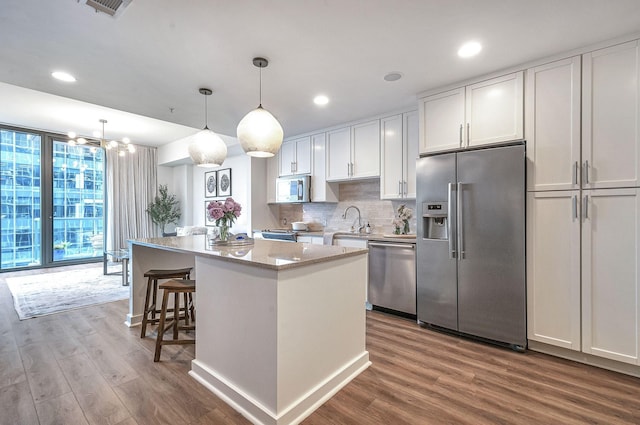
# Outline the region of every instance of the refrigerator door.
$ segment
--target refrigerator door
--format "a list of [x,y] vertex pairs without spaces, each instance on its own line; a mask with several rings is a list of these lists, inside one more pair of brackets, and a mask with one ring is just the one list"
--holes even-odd
[[523,145],[511,146],[458,153],[458,187],[460,191],[459,219],[459,241],[461,253],[458,263],[458,331],[519,346],[526,347],[525,232],[525,153]]
[[[451,249],[455,249],[455,219],[451,220],[455,215],[455,194],[449,195],[449,187],[455,188],[456,166],[456,154],[441,155],[419,158],[416,163],[417,185],[416,205],[417,213],[417,240],[416,244],[417,284],[417,317],[419,321],[457,330],[457,291],[456,258],[450,255]],[[452,217],[448,217],[450,226],[447,239],[441,239],[443,232],[438,234],[439,238],[428,239],[427,228],[428,218],[423,217],[430,214],[426,204],[442,203],[444,212],[448,211]]]

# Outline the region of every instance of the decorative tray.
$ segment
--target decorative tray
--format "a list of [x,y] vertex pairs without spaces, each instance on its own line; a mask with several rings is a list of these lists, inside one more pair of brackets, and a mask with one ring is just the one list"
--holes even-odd
[[242,239],[231,239],[227,241],[216,240],[212,240],[208,241],[208,244],[214,246],[238,246],[253,245],[254,243],[254,239],[252,238],[244,238]]

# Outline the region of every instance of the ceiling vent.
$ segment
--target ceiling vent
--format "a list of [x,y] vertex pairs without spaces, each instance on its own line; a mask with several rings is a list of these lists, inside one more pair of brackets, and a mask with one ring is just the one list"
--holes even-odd
[[86,5],[92,7],[96,12],[102,12],[107,14],[116,18],[123,13],[124,9],[130,4],[132,0],[86,0]]

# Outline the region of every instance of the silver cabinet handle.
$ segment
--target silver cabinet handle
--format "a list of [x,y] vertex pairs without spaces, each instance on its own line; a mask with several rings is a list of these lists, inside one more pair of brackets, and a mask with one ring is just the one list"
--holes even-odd
[[588,219],[589,218],[588,207],[588,199],[589,195],[585,195],[583,199],[583,203],[584,219]]
[[347,171],[348,176],[351,176],[351,164],[349,163],[347,163],[348,173]]
[[575,161],[574,166],[574,176],[573,183],[574,185],[578,185],[578,180],[579,166],[578,161]]
[[411,249],[415,249],[415,245],[413,242],[407,243],[397,243],[397,244],[385,242],[377,243],[379,242],[368,242],[368,246],[379,247],[390,248]]
[[398,181],[398,194],[400,197],[402,189],[401,188],[402,182],[400,181]]
[[459,182],[457,185],[457,222],[458,244],[458,249],[459,253],[458,258],[461,260],[465,258],[464,241],[463,217],[462,194],[462,190],[463,184]]
[[572,209],[573,219],[577,219],[578,218],[577,205],[577,200],[578,196],[576,195],[575,194],[572,198]]
[[459,146],[462,147],[463,145],[463,124],[460,124],[459,135]]
[[447,232],[449,252],[449,259],[456,259],[456,252],[454,244],[454,239],[451,233],[452,211],[452,198],[453,184],[448,182],[448,195],[447,200],[448,198],[447,215]]
[[406,179],[405,181],[404,179],[403,184],[404,189],[403,194],[406,195],[408,194],[408,185]]
[[584,164],[584,184],[589,184],[589,163],[587,159]]
[[467,134],[466,147],[469,147],[470,143],[470,123],[467,123]]

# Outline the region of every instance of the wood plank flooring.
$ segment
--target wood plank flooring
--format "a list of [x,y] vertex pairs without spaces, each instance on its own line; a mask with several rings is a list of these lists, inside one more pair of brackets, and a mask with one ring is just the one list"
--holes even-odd
[[[412,321],[376,312],[367,312],[367,345],[373,364],[304,421],[304,425],[402,424],[640,424],[640,379],[533,352],[518,353],[420,328]],[[153,363],[154,339],[139,339],[138,328],[129,329],[123,324],[128,305],[126,300],[22,321],[18,320],[5,280],[10,274],[0,274],[0,424],[14,425],[47,424],[118,424],[123,425],[170,424],[248,424],[247,420],[187,375],[194,352],[194,346],[163,346],[161,363]]]

